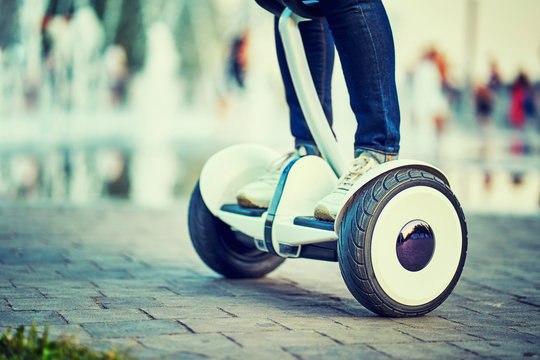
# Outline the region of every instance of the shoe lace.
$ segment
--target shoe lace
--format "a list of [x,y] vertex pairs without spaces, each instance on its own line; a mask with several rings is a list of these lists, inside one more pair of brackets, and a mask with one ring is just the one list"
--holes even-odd
[[361,176],[365,174],[369,170],[373,167],[372,165],[376,165],[377,161],[371,157],[361,155],[350,163],[347,173],[341,177],[338,181],[338,185],[336,190],[341,191],[347,192]]

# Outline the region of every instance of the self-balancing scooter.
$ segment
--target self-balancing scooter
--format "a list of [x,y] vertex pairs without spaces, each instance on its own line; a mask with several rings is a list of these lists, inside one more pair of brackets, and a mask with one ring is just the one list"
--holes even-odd
[[416,160],[397,160],[384,163],[367,172],[350,190],[334,222],[319,221],[312,216],[315,203],[332,190],[345,167],[337,144],[326,119],[313,85],[298,30],[298,23],[318,16],[318,8],[305,5],[301,0],[281,0],[287,7],[276,1],[265,6],[280,12],[279,29],[295,89],[311,131],[323,156],[304,156],[293,159],[284,168],[269,209],[247,209],[236,205],[235,194],[239,188],[261,176],[269,165],[279,154],[272,149],[257,145],[235,145],[216,153],[204,165],[199,181],[192,194],[188,216],[190,237],[198,255],[210,268],[228,278],[250,278],[261,277],[275,269],[287,258],[306,258],[338,262],[344,281],[354,297],[367,308],[380,315],[401,317],[423,315],[433,310],[448,297],[461,275],[467,251],[467,231],[463,212],[443,172],[430,165]]

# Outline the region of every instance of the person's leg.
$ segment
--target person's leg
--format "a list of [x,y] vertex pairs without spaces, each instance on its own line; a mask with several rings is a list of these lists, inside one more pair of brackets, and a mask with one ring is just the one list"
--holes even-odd
[[[300,23],[299,27],[306,55],[314,83],[325,114],[330,124],[332,124],[331,86],[332,74],[334,63],[334,42],[329,30],[327,21],[324,19],[319,20],[314,20]],[[296,145],[308,143],[313,145],[314,141],[305,119],[305,118],[296,95],[286,60],[282,42],[278,30],[278,19],[276,16],[275,25],[275,38],[278,61],[284,85],[287,104],[290,110],[290,120],[291,132],[296,141]]]
[[357,119],[357,129],[355,135],[355,158],[351,163],[347,173],[340,179],[336,188],[316,205],[314,214],[317,219],[334,221],[344,198],[353,184],[366,172],[381,163],[396,158],[399,150],[399,138],[400,115],[395,80],[395,59],[393,39],[389,21],[381,0],[320,0],[320,5],[330,27],[341,62],[350,98],[351,107]]
[[[319,153],[300,106],[291,78],[286,60],[282,42],[277,27],[277,19],[276,17],[275,30],[276,50],[285,90],[286,100],[290,110],[290,120],[291,132],[295,140],[295,150],[276,162],[265,174],[255,181],[241,188],[237,193],[237,200],[240,205],[246,207],[267,208],[271,201],[282,171],[289,161],[297,156],[310,155],[319,155]],[[334,61],[334,43],[325,19],[304,22],[300,22],[299,27],[310,70],[319,98],[328,121],[332,125],[331,88],[331,79]]]
[[381,0],[320,0],[320,5],[327,20],[333,36],[340,58],[350,98],[351,107],[356,117],[358,125],[355,135],[355,142],[356,156],[362,149],[386,155],[397,155],[399,148],[399,138],[400,115],[395,80],[395,58],[393,38],[389,21]]

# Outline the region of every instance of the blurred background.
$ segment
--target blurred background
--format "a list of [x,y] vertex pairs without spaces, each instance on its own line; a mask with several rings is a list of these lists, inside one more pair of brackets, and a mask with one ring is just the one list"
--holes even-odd
[[[74,203],[85,204],[107,201],[128,202],[142,206],[163,207],[183,203],[192,190],[204,161],[214,152],[233,143],[256,142],[287,152],[294,142],[289,134],[288,114],[274,49],[272,17],[250,0],[0,0],[0,203],[13,201]],[[383,0],[393,28],[396,50],[396,69],[402,118],[402,158],[415,158],[434,163],[448,174],[453,188],[467,212],[540,213],[540,0]],[[348,97],[338,60],[333,78],[335,131],[345,154],[351,154],[355,121],[348,104]]]

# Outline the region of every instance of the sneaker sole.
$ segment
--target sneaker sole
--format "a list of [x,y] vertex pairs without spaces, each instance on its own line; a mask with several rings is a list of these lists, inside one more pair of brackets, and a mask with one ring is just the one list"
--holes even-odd
[[250,208],[264,209],[268,208],[268,205],[263,204],[254,202],[250,199],[242,195],[238,195],[237,198],[237,202],[241,207]]
[[331,215],[331,214],[324,210],[316,208],[314,212],[314,216],[319,220],[328,221],[335,221],[335,217]]

